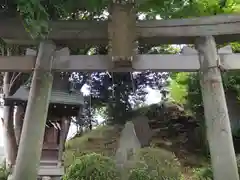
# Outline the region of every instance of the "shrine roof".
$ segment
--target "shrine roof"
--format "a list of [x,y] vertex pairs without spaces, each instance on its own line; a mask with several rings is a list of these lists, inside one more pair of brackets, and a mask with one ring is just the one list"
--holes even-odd
[[[70,92],[53,89],[52,90],[50,101],[51,104],[56,104],[71,105],[80,106],[84,104],[84,97],[82,93],[80,92]],[[14,95],[4,98],[5,102],[6,103],[16,101],[28,101],[29,92],[29,88],[25,86],[21,86],[16,92]]]

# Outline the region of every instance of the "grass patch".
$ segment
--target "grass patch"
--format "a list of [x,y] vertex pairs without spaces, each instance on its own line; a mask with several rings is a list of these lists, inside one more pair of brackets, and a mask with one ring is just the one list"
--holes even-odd
[[[118,126],[101,126],[85,134],[80,137],[76,137],[72,139],[67,142],[65,151],[64,156],[65,164],[65,168],[67,168],[83,155],[93,153],[97,153],[106,156],[111,157],[115,156],[116,151],[118,147],[118,142],[122,128]],[[171,139],[171,145],[164,145],[164,143],[167,140],[160,135],[152,139],[151,146],[155,148],[156,151],[163,152],[163,156],[167,153],[174,154],[178,157],[176,158],[179,159],[181,171],[184,176],[184,180],[192,180],[193,174],[194,169],[203,166],[204,160],[196,154],[192,154],[186,151],[177,145],[179,141],[177,136],[175,140]]]
[[101,126],[85,134],[80,137],[77,137],[70,140],[66,143],[66,147],[64,155],[65,164],[65,168],[72,164],[73,161],[83,155],[89,153],[98,153],[107,156],[111,157],[115,155],[116,150],[120,134],[121,128],[117,126]]

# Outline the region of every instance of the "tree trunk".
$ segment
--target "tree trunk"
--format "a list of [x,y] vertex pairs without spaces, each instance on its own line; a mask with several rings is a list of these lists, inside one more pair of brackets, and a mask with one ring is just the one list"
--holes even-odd
[[53,76],[51,72],[51,68],[54,54],[55,50],[55,46],[49,41],[45,41],[40,43],[39,49],[37,57],[36,62],[34,73],[31,85],[27,107],[24,119],[23,127],[21,136],[17,158],[16,163],[13,174],[13,180],[33,180],[37,179],[37,175],[41,156],[45,127],[48,111],[49,101],[50,99],[53,80]]
[[199,57],[201,69],[201,87],[203,99],[205,120],[206,120],[207,135],[211,157],[212,164],[214,177],[215,180],[239,180],[236,158],[234,150],[231,130],[230,123],[226,101],[222,82],[221,73],[219,69],[217,64],[218,56],[215,41],[211,35],[206,37],[201,37],[197,39],[196,43],[199,53]]
[[[15,135],[14,130],[13,117],[14,107],[12,106],[4,106],[3,111],[3,128],[5,139],[5,146],[6,162],[6,166],[7,168],[11,168],[15,163],[16,158],[17,154],[17,147]],[[4,74],[3,91],[5,97],[9,95],[10,76],[10,74],[11,73],[7,72]]]
[[23,123],[24,113],[24,108],[21,106],[17,106],[15,116],[15,133],[17,145],[19,145],[21,135]]
[[8,169],[12,167],[15,163],[15,162],[17,155],[17,147],[15,135],[14,131],[13,118],[13,113],[14,109],[13,106],[5,106],[3,110],[4,116],[3,121],[3,128],[5,139],[5,145],[4,143],[6,154],[6,166]]
[[[6,106],[3,109],[3,117],[2,121],[3,131],[4,141],[6,160],[6,166],[7,168],[11,168],[15,163],[16,158],[17,154],[17,143],[14,130],[14,122],[13,124],[14,118],[14,107]],[[16,91],[21,85],[24,80],[28,77],[27,74],[23,73],[17,73],[19,74],[7,72],[5,74],[4,72],[3,87],[3,94],[5,97],[11,95],[13,95]],[[9,56],[13,53],[17,53],[18,55],[18,51],[13,47],[8,47],[7,50],[7,55]],[[4,56],[5,54],[6,47],[2,46],[1,51],[1,55]]]
[[[13,119],[14,113],[14,107],[6,106],[3,109],[3,121],[2,123],[4,135],[4,142],[5,148],[6,162],[7,168],[10,168],[15,162],[17,154],[17,144],[15,136]],[[4,97],[14,94],[16,91],[20,86],[26,77],[27,77],[25,73],[17,73],[19,74],[7,72],[4,74],[3,91]],[[13,52],[18,53],[14,47],[8,47],[7,50],[7,55],[10,56]],[[3,46],[1,50],[1,55],[4,56],[5,54],[6,47]]]

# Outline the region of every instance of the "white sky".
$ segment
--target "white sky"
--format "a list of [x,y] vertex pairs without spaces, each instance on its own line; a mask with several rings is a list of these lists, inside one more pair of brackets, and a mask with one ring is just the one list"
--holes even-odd
[[147,88],[148,94],[146,97],[146,99],[145,103],[148,105],[157,103],[161,101],[161,97],[162,97],[160,92],[158,90],[154,90],[150,88]]

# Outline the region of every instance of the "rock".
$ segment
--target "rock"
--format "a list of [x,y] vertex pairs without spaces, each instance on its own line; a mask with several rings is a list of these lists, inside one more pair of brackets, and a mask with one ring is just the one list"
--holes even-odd
[[136,150],[141,148],[141,144],[138,138],[137,138],[134,126],[134,124],[130,121],[126,123],[124,128],[121,133],[119,142],[119,146],[116,153],[116,161],[118,165],[122,165],[126,163],[131,157],[134,153],[135,155]]
[[153,133],[150,128],[148,123],[149,121],[147,117],[143,116],[140,116],[133,119],[133,120],[126,123],[124,128],[121,133],[119,142],[119,146],[116,153],[116,160],[118,165],[123,165],[127,163],[133,157],[137,150],[143,147],[149,146],[151,137],[152,137]]
[[150,140],[153,135],[153,131],[150,128],[149,123],[149,119],[147,117],[143,116],[139,116],[139,117],[134,118],[132,121],[134,125],[135,132],[138,139],[140,141],[141,147],[146,147],[150,145]]

